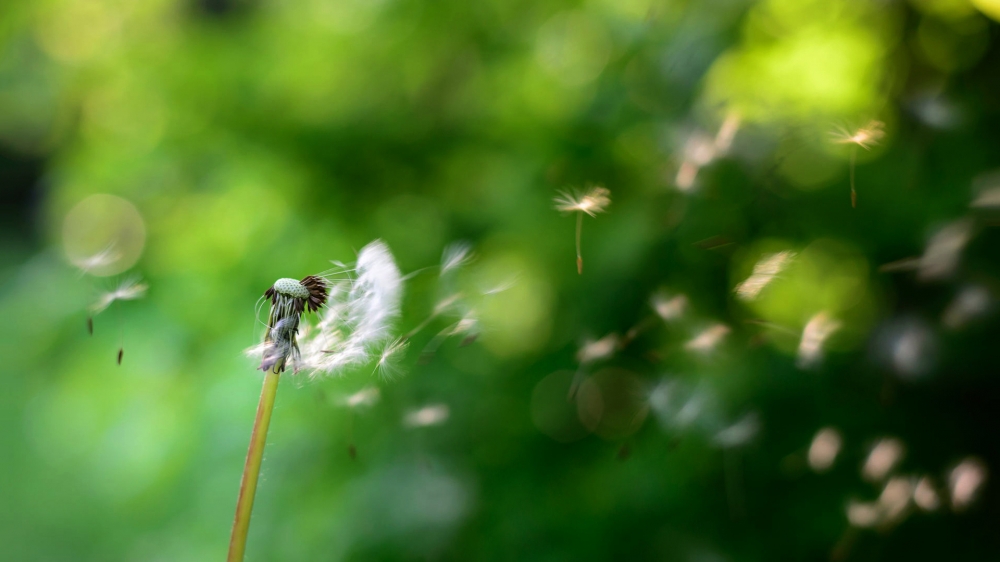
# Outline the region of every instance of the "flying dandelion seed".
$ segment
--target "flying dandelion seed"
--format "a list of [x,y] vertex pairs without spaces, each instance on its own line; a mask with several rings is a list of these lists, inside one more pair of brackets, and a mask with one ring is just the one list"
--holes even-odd
[[385,345],[382,350],[376,363],[375,369],[383,380],[393,380],[401,373],[401,369],[399,365],[400,357],[408,346],[409,342],[400,338]]
[[712,440],[715,445],[722,448],[730,448],[742,446],[750,443],[760,432],[761,428],[761,424],[759,416],[756,412],[750,412],[740,419],[731,425],[717,432],[714,436]]
[[856,207],[857,198],[855,186],[855,173],[857,146],[869,151],[872,145],[876,145],[884,136],[884,123],[876,120],[871,120],[867,125],[854,131],[850,131],[841,128],[832,133],[835,142],[839,144],[848,144],[852,145],[850,164],[850,179],[852,207]]
[[930,478],[925,476],[919,480],[913,490],[913,502],[921,509],[925,511],[935,511],[940,505],[940,497],[933,483]]
[[813,366],[821,360],[823,355],[823,347],[827,339],[840,328],[841,324],[837,320],[831,319],[827,313],[821,312],[810,318],[803,330],[797,353],[797,365],[801,368],[807,368]]
[[342,404],[347,407],[352,409],[356,409],[364,407],[370,407],[379,401],[381,395],[379,389],[374,386],[368,386],[344,398]]
[[842,438],[839,432],[835,428],[828,427],[820,430],[813,439],[808,452],[808,462],[811,468],[817,472],[824,472],[830,469],[833,465],[839,453],[842,446]]
[[942,314],[942,323],[949,329],[960,329],[972,321],[988,312],[992,305],[993,298],[989,290],[983,286],[974,285],[962,288]]
[[457,242],[449,245],[443,251],[441,263],[441,274],[443,275],[447,273],[459,269],[472,261],[471,246],[466,242]]
[[651,299],[651,305],[659,317],[665,321],[670,322],[679,319],[684,313],[687,308],[688,300],[686,296],[682,294],[674,296],[670,296],[662,292],[657,292]]
[[[360,366],[382,353],[391,337],[391,325],[398,316],[402,291],[402,277],[388,248],[382,241],[376,241],[362,248],[353,270],[356,275],[354,279],[334,281],[318,275],[309,276],[301,282],[290,279],[279,280],[266,294],[272,301],[272,309],[264,344],[246,350],[248,355],[262,357],[262,370],[291,361],[297,371],[306,371],[312,376],[340,374],[346,368]],[[307,308],[309,312],[322,309],[318,323],[314,326],[303,326],[299,335],[300,316]],[[340,264],[338,272],[347,271],[347,267]]]
[[977,458],[969,458],[964,460],[952,469],[948,476],[952,509],[957,512],[962,512],[973,503],[986,480],[987,472],[985,464]]
[[116,262],[121,258],[121,254],[114,250],[114,244],[109,244],[106,248],[92,255],[72,260],[72,264],[84,274],[88,274],[97,269],[103,268]]
[[744,281],[738,284],[734,291],[741,300],[755,300],[766,286],[772,282],[791,262],[797,254],[791,251],[782,251],[762,257],[754,266],[752,274]]
[[92,315],[100,314],[116,301],[135,300],[143,297],[147,291],[148,287],[145,283],[141,283],[138,279],[134,278],[121,282],[118,287],[111,291],[102,293],[99,298],[90,308]]
[[711,326],[700,332],[685,344],[686,349],[702,353],[708,353],[715,349],[715,348],[730,331],[729,327],[720,323]]
[[582,220],[584,214],[594,217],[599,213],[605,212],[610,204],[610,191],[603,187],[593,187],[584,195],[566,192],[561,192],[554,200],[556,209],[562,212],[577,212],[576,241],[577,267],[578,274],[582,274],[583,262],[581,251],[581,242]]
[[918,278],[923,281],[934,281],[945,280],[951,277],[957,268],[961,257],[961,253],[972,238],[973,232],[973,222],[969,219],[959,219],[942,227],[931,237],[919,262]]
[[905,450],[903,443],[899,440],[894,438],[886,438],[879,441],[871,450],[862,468],[861,473],[864,479],[874,482],[884,480],[889,473],[893,470],[903,457]]
[[[136,278],[123,280],[114,290],[108,292],[102,293],[96,302],[90,306],[90,315],[87,319],[87,327],[89,335],[93,335],[94,327],[93,317],[105,310],[117,301],[135,300],[143,297],[148,287]],[[120,348],[117,355],[117,364],[121,366],[124,350],[124,330],[122,327]]]
[[610,357],[618,347],[620,340],[618,334],[612,333],[598,340],[588,340],[579,348],[576,358],[579,363],[585,364]]
[[450,410],[448,406],[443,404],[433,404],[409,412],[404,418],[403,425],[409,428],[431,427],[443,424],[450,417]]
[[884,523],[891,524],[897,523],[904,518],[911,501],[913,488],[913,484],[910,478],[902,476],[895,476],[888,481],[878,499],[878,505],[881,512],[881,518]]

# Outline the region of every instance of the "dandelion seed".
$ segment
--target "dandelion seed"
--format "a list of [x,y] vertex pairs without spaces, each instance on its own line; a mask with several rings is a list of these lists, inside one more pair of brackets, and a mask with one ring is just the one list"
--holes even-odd
[[443,275],[451,271],[456,270],[468,264],[471,260],[471,246],[465,242],[458,242],[450,244],[446,247],[442,255],[441,274]]
[[580,246],[581,242],[582,219],[584,214],[594,217],[599,213],[605,212],[610,204],[610,191],[603,187],[593,187],[587,193],[581,194],[562,192],[554,199],[556,209],[562,212],[578,212],[576,231],[576,246],[578,274],[582,274],[583,262]]
[[117,288],[109,292],[103,293],[95,303],[90,308],[92,314],[96,315],[102,312],[115,302],[123,300],[134,300],[143,297],[148,287],[145,283],[141,283],[138,279],[134,278],[121,282]]
[[123,355],[124,351],[123,347],[120,347],[117,354],[117,365],[121,365],[123,359]]
[[121,259],[121,253],[114,250],[114,244],[110,244],[99,252],[87,257],[72,260],[72,264],[84,274],[88,274],[96,269],[110,265]]
[[940,500],[939,495],[935,487],[930,478],[925,476],[920,479],[913,490],[913,502],[924,511],[935,511],[940,505]]
[[429,427],[442,424],[450,417],[450,410],[448,406],[443,404],[432,404],[416,410],[410,411],[404,418],[404,426],[411,428]]
[[384,346],[377,361],[375,369],[378,371],[383,380],[391,380],[400,374],[400,369],[398,363],[399,357],[408,346],[409,342],[399,338]]
[[852,526],[860,528],[870,528],[876,526],[880,521],[882,516],[878,504],[873,502],[861,502],[852,499],[848,503],[846,511],[848,521]]
[[896,523],[902,519],[905,515],[910,503],[913,491],[913,485],[909,477],[897,476],[892,478],[888,481],[879,497],[878,503],[881,513],[881,519],[883,523]]
[[671,297],[661,291],[651,298],[651,305],[656,312],[663,320],[668,322],[676,320],[684,314],[688,304],[688,300],[686,296],[682,294]]
[[972,504],[986,480],[987,472],[985,464],[977,458],[969,458],[964,460],[949,472],[948,480],[950,491],[952,509],[957,512],[963,511]]
[[877,144],[885,135],[883,122],[876,120],[870,120],[864,127],[851,131],[841,128],[831,134],[834,138],[834,142],[841,144],[852,144],[860,147],[866,150],[870,150],[870,147]]
[[788,250],[766,255],[759,260],[754,266],[752,274],[744,281],[738,284],[734,291],[741,300],[755,300],[766,286],[772,282],[791,262],[795,257],[797,253]]
[[972,208],[993,209],[1000,208],[1000,186],[992,186],[981,191],[976,197],[970,205]]
[[354,269],[357,277],[349,282],[330,283],[331,295],[317,325],[301,335],[301,368],[310,372],[311,376],[336,374],[349,367],[362,365],[372,358],[376,349],[381,352],[386,341],[391,340],[390,331],[391,325],[398,316],[402,292],[402,276],[387,246],[382,241],[376,241],[362,248]]
[[969,219],[959,219],[940,228],[931,238],[919,262],[918,278],[924,281],[944,280],[952,276],[958,266],[962,251],[972,238],[973,232],[973,222]]
[[88,316],[87,321],[87,327],[88,333],[91,337],[93,334],[93,318],[92,316]]
[[369,386],[348,396],[343,400],[343,404],[349,408],[354,409],[371,406],[378,402],[380,398],[380,392],[378,388],[373,386]]
[[620,340],[618,334],[612,333],[598,340],[587,340],[577,353],[577,361],[582,364],[586,364],[609,357],[613,354],[618,347]]
[[988,289],[982,286],[974,285],[963,288],[947,307],[942,315],[942,323],[950,329],[958,329],[988,312],[992,305],[993,298]]
[[699,333],[685,344],[686,349],[702,353],[707,353],[713,350],[730,331],[729,327],[723,324],[714,324]]
[[732,448],[748,444],[755,438],[760,431],[761,425],[758,414],[754,412],[750,412],[738,421],[716,433],[713,439],[713,443],[718,446],[724,448]]
[[865,126],[854,131],[848,131],[842,128],[832,133],[835,142],[839,144],[852,144],[850,163],[850,179],[852,207],[856,207],[857,198],[855,185],[856,151],[858,146],[869,151],[871,146],[877,144],[880,139],[884,137],[884,123],[876,120],[872,120]]
[[803,330],[798,349],[797,365],[801,368],[805,368],[815,365],[822,357],[824,344],[829,337],[840,328],[840,322],[830,318],[827,313],[821,312],[810,318]]
[[824,472],[830,469],[835,461],[839,453],[842,446],[842,438],[839,432],[835,428],[828,427],[820,430],[813,439],[807,455],[809,464],[812,469],[817,472]]
[[879,441],[871,450],[862,468],[862,475],[866,480],[875,482],[883,480],[895,467],[902,458],[905,452],[905,449],[902,442],[894,438],[886,438]]

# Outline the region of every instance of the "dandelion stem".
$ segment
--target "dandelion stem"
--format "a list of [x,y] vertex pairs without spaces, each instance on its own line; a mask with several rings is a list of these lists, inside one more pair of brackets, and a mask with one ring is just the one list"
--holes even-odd
[[235,517],[232,530],[227,562],[241,562],[244,556],[248,531],[268,429],[273,409],[279,378],[279,374],[275,368],[266,372],[241,481]]
[[855,174],[856,158],[857,148],[853,146],[851,151],[850,168],[850,176],[851,196],[852,208],[856,208],[856,199],[857,201],[855,186]]
[[577,264],[578,274],[582,275],[583,263],[581,251],[581,236],[583,217],[583,213],[577,213],[576,237],[575,238],[576,246]]

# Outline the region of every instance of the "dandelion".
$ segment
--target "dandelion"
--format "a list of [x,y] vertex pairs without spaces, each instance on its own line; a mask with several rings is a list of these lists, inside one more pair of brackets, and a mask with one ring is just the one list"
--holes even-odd
[[855,171],[857,146],[867,150],[872,146],[877,144],[884,136],[884,123],[876,120],[871,120],[867,125],[852,132],[842,128],[832,133],[835,142],[839,144],[848,144],[852,145],[850,165],[850,179],[852,207],[856,207]]
[[[291,364],[296,372],[306,369],[311,375],[332,374],[367,361],[390,340],[389,329],[399,310],[402,287],[402,278],[388,247],[379,240],[362,248],[353,271],[357,278],[335,282],[322,275],[310,275],[299,281],[287,278],[278,279],[263,295],[272,302],[263,343],[247,352],[261,358],[260,369],[266,371],[239,492],[228,557],[230,562],[243,560],[250,518],[265,444],[280,374]],[[301,326],[301,318],[304,313],[322,310],[321,319],[316,327]],[[337,263],[336,273],[346,273],[350,268]]]
[[581,251],[581,238],[582,222],[584,213],[594,218],[598,213],[605,212],[610,204],[610,191],[603,187],[594,187],[584,194],[578,194],[562,192],[554,199],[556,209],[562,212],[577,212],[576,239],[576,249],[578,274],[582,274],[583,263]]

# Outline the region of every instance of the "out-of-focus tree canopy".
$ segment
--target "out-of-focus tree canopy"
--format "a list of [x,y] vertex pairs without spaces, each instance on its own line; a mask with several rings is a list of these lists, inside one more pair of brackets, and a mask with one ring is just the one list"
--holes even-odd
[[[370,240],[385,240],[407,280],[398,334],[407,336],[391,367],[374,360],[332,379],[288,372],[282,378],[250,532],[247,560],[455,559],[460,560],[989,560],[997,557],[1000,382],[996,347],[1000,324],[1000,4],[997,0],[425,1],[413,0],[6,0],[0,8],[0,346],[5,361],[0,402],[0,558],[7,560],[222,560],[262,376],[243,352],[261,339],[261,294],[279,277],[301,278],[352,261]],[[610,204],[594,212],[596,187],[610,191]]]

